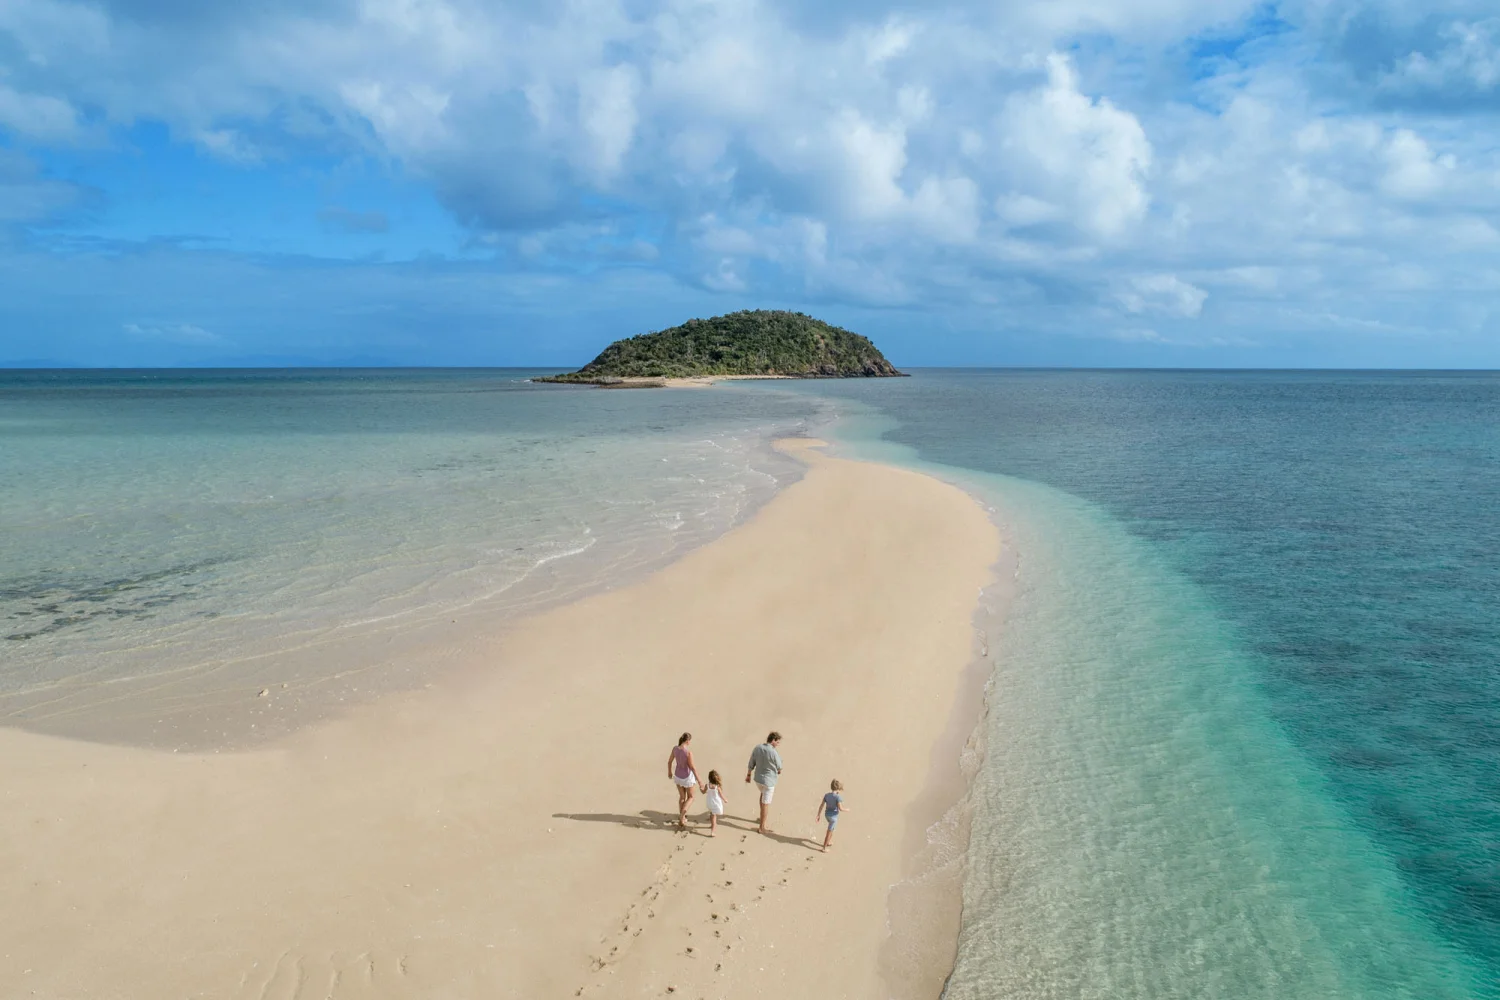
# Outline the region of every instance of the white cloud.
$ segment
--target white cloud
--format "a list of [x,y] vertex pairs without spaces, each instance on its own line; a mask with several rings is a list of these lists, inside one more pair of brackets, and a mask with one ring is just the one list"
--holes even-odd
[[977,183],[964,175],[944,178],[928,177],[922,181],[911,201],[912,212],[918,229],[930,238],[940,243],[970,243],[977,239],[980,225],[979,211],[980,195]]
[[443,117],[450,103],[450,95],[433,86],[424,84],[394,85],[372,79],[362,79],[338,83],[338,92],[348,109],[363,117],[395,152],[402,154],[441,145],[449,133]]
[[256,165],[262,161],[262,151],[252,142],[236,130],[228,128],[198,130],[193,136],[200,146],[219,158],[243,165]]
[[1034,90],[1010,96],[999,124],[1001,148],[1011,154],[1010,172],[1023,189],[1006,193],[1011,205],[1043,203],[1066,206],[1075,227],[1103,240],[1118,237],[1145,216],[1150,201],[1145,177],[1152,160],[1152,148],[1138,119],[1114,106],[1107,98],[1093,99],[1080,92],[1077,73],[1068,58],[1054,52],[1046,57],[1047,84]]
[[1477,92],[1493,91],[1500,86],[1500,16],[1476,21],[1453,21],[1439,32],[1443,45],[1434,53],[1412,51],[1397,61],[1396,65],[1382,74],[1380,85],[1383,89],[1396,92],[1447,91],[1455,90]]
[[866,43],[866,62],[874,67],[886,62],[908,50],[917,31],[912,23],[895,20],[889,20],[878,29],[870,34]]
[[638,89],[638,73],[632,66],[618,65],[590,73],[581,80],[579,87],[579,120],[591,151],[587,167],[600,179],[606,180],[616,174],[633,140],[637,121],[635,102]]
[[[1175,325],[1200,324],[1210,290],[1215,322],[1289,324],[1328,314],[1361,319],[1460,291],[1406,326],[1483,314],[1468,302],[1500,272],[1500,155],[1453,101],[1492,99],[1500,87],[1500,19],[1456,0],[1431,13],[1397,0],[1294,0],[1283,7],[1281,33],[1207,63],[1186,64],[1201,41],[1245,33],[1249,0],[1026,0],[1000,5],[956,0],[891,17],[888,4],[811,6],[775,0],[576,0],[567,4],[486,4],[455,0],[350,0],[203,6],[192,15],[112,1],[13,0],[0,6],[0,127],[32,144],[76,143],[81,132],[159,120],[178,138],[248,167],[296,161],[298,155],[371,158],[429,186],[478,244],[537,269],[566,258],[658,268],[693,286],[749,295],[789,292],[870,305],[985,306],[1064,326],[1122,314],[1176,339]],[[34,174],[0,184],[0,218],[31,223],[55,217],[77,190]],[[1364,87],[1328,97],[1325,58],[1362,11],[1380,25],[1380,52],[1348,59],[1347,75]],[[1429,114],[1419,99],[1450,102]],[[1399,114],[1373,102],[1402,99]]]
[[1134,314],[1155,313],[1182,318],[1198,318],[1208,296],[1207,292],[1171,274],[1152,274],[1131,276],[1123,287],[1116,292],[1116,296],[1127,311]]
[[701,279],[704,286],[714,291],[727,292],[743,292],[749,286],[738,270],[736,262],[729,258],[724,258],[717,262],[715,269],[704,274]]
[[76,112],[68,101],[46,94],[24,94],[0,83],[0,126],[13,131],[27,138],[44,142],[70,141],[78,136],[80,129]]
[[833,171],[834,186],[846,211],[855,219],[877,219],[891,215],[901,207],[905,199],[899,181],[907,163],[905,129],[895,125],[882,127],[866,120],[857,111],[847,110],[838,114],[827,124],[838,159],[828,165]]
[[1404,198],[1422,198],[1433,194],[1439,190],[1454,170],[1456,162],[1452,155],[1437,156],[1423,139],[1408,129],[1399,129],[1388,140],[1383,151],[1387,166],[1387,171],[1381,183],[1387,193]]

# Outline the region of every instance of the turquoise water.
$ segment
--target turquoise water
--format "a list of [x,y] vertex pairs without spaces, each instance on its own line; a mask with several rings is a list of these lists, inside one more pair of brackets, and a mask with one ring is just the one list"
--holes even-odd
[[987,622],[994,666],[984,764],[975,781],[963,935],[948,998],[1500,998],[1500,489],[1500,376],[1425,373],[920,372],[913,379],[722,386],[707,392],[627,392],[531,386],[520,371],[0,373],[0,719],[52,729],[72,696],[157,677],[175,705],[194,684],[245,687],[260,663],[297,660],[307,675],[331,669],[324,653],[340,635],[400,634],[467,613],[513,615],[642,573],[739,522],[798,472],[765,447],[778,432],[831,432],[845,452],[912,465],[959,483],[991,505],[1019,553],[1013,597],[1002,621]]
[[286,728],[355,698],[423,679],[405,660],[371,666],[382,641],[475,613],[488,624],[645,572],[737,523],[798,471],[766,445],[774,434],[803,427],[820,404],[765,397],[538,387],[516,371],[0,372],[0,721],[87,736],[99,709],[118,718],[123,706],[158,728],[110,737],[178,744],[180,727],[156,724],[161,713],[191,713],[285,683],[290,694],[275,701],[285,717],[239,720]]
[[895,385],[839,383],[801,390],[850,401],[844,435],[854,453],[914,464],[961,483],[993,504],[1020,552],[1015,601],[991,648],[995,666],[986,763],[976,782],[964,935],[947,997],[1500,997],[1500,415],[1500,378],[1487,374],[925,372]]

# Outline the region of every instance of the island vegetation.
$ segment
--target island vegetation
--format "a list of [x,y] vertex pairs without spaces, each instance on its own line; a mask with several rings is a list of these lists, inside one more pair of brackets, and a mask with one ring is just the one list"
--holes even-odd
[[868,338],[798,312],[756,310],[737,312],[708,319],[693,319],[679,326],[615,341],[579,371],[534,379],[541,382],[601,384],[651,384],[665,379],[711,377],[783,377],[806,378],[885,377],[904,375],[891,364]]

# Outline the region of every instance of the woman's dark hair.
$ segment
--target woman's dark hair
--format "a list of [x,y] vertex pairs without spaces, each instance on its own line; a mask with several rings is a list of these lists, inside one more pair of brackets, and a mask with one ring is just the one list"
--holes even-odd
[[719,773],[715,770],[710,770],[708,773],[708,785],[721,785],[722,783]]
[[773,743],[781,739],[782,737],[780,733],[773,730],[768,736],[766,742],[769,743]]
[[687,742],[692,738],[691,733],[685,731],[679,738],[677,745],[681,746]]

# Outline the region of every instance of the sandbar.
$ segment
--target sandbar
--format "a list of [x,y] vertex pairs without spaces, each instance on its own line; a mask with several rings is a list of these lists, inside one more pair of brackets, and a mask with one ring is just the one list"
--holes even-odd
[[[888,908],[892,887],[912,873],[908,823],[934,773],[959,767],[942,735],[973,693],[974,611],[1001,549],[985,510],[960,489],[905,469],[829,458],[807,441],[787,443],[811,468],[743,525],[641,581],[540,614],[504,631],[475,628],[442,640],[443,674],[429,689],[393,694],[253,751],[174,753],[0,729],[0,864],[8,889],[0,905],[0,996],[54,998],[251,998],[936,997],[952,956],[951,943],[892,946]],[[666,755],[681,730],[693,731],[696,760],[727,778],[728,815],[716,838],[707,838],[699,797],[689,833],[675,832],[675,793],[665,774]],[[752,832],[755,797],[743,782],[748,751],[774,727],[787,766],[777,790],[769,838]],[[832,777],[845,782],[849,809],[826,856],[813,812]]]

